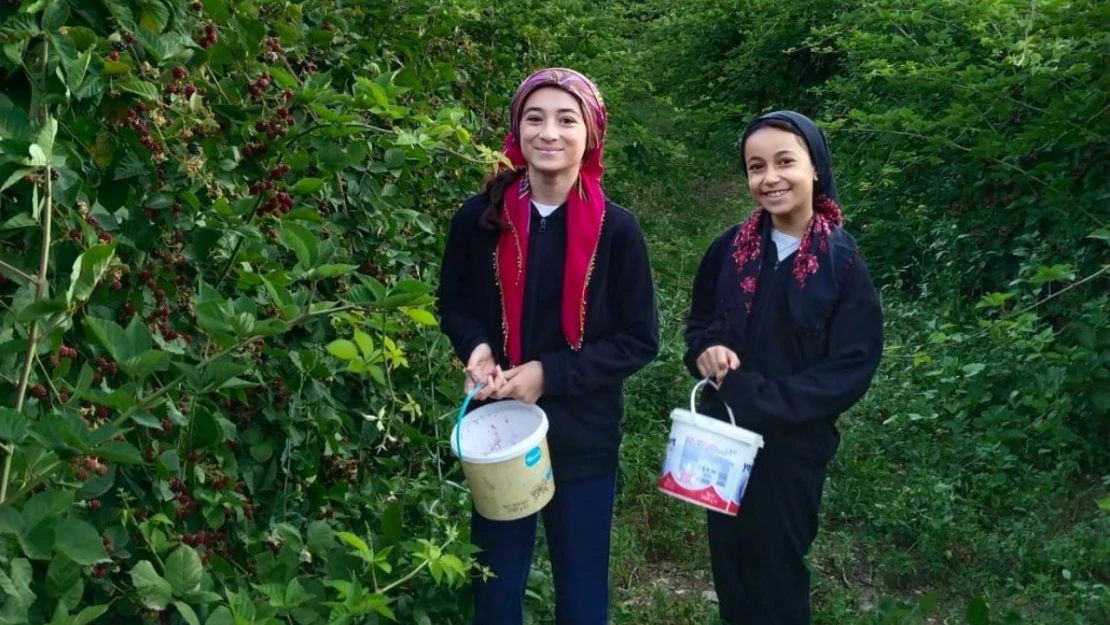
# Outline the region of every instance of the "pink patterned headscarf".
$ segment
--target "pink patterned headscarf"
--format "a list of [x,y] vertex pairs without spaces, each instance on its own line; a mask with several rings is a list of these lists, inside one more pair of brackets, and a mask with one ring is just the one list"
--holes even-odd
[[[572,95],[581,107],[587,131],[587,144],[575,187],[567,201],[567,244],[561,314],[561,325],[568,344],[576,352],[584,342],[587,290],[605,214],[605,197],[601,187],[603,171],[602,158],[607,121],[607,112],[601,94],[594,83],[578,72],[564,68],[548,68],[536,72],[523,81],[515,93],[510,106],[510,130],[505,139],[503,150],[515,170],[528,167],[520,145],[520,124],[525,103],[534,92],[545,87],[558,88]],[[520,176],[517,192],[505,193],[502,221],[507,227],[500,235],[496,256],[496,272],[501,293],[504,324],[504,350],[513,366],[522,364],[523,348],[521,333],[525,280],[528,256],[528,225],[531,214],[531,197],[527,171]]]

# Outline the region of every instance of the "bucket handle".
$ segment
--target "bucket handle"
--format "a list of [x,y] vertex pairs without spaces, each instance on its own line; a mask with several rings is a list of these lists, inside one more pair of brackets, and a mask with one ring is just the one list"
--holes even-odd
[[[706,384],[713,386],[716,390],[720,391],[718,384],[713,381],[711,377],[706,377],[695,385],[691,392],[690,399],[690,412],[695,415],[695,419],[700,419],[695,406],[695,398],[699,389]],[[722,400],[722,404],[724,404],[729,416],[732,425],[736,427],[734,414],[730,406]]]
[[456,452],[461,462],[463,456],[461,446],[461,425],[467,408],[473,397],[485,387],[485,383],[479,383],[468,393],[460,408],[456,423]]

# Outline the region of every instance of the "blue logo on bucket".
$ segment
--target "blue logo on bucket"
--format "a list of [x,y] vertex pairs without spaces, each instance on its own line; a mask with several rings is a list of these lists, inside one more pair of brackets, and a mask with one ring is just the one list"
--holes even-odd
[[530,468],[536,465],[540,461],[542,457],[542,450],[538,446],[534,448],[526,455],[525,460],[526,466]]

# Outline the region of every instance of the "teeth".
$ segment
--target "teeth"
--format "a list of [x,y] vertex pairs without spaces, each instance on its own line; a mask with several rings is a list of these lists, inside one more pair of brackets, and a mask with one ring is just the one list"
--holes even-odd
[[764,194],[770,197],[780,197],[788,192],[788,190],[778,190],[780,191],[774,191]]

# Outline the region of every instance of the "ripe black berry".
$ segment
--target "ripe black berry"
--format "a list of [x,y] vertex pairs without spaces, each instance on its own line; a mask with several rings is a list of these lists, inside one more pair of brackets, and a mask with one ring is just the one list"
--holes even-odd
[[201,148],[198,143],[194,142],[190,142],[187,147],[189,153],[195,156],[201,154]]

